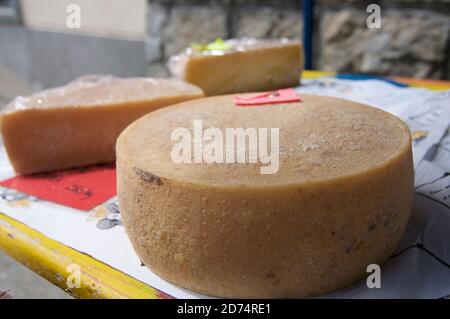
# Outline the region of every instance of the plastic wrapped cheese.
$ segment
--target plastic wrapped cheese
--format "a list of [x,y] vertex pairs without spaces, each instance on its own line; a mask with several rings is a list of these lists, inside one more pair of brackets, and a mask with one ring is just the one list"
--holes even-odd
[[[306,95],[301,95],[301,102],[238,106],[230,95],[200,99],[182,103],[146,115],[124,130],[117,142],[118,195],[123,222],[134,247],[144,264],[157,274],[173,283],[200,293],[216,296],[252,298],[297,297],[314,296],[347,286],[364,277],[369,264],[383,264],[396,249],[410,215],[413,185],[411,140],[408,128],[400,119],[378,109],[341,99]],[[241,129],[248,135],[243,141],[248,151],[241,162],[225,161],[229,145],[238,152],[238,138],[228,139],[226,131]],[[266,155],[278,149],[278,162],[270,173],[260,170],[270,165]],[[183,140],[193,144],[181,152],[177,145]],[[185,151],[187,155],[181,162],[177,156]],[[215,159],[211,161],[211,153],[222,154]],[[256,160],[250,153],[258,149]],[[259,132],[271,132],[264,138]]]
[[302,52],[302,47],[300,43],[286,39],[276,40],[260,40],[248,38],[232,39],[225,41],[217,40],[209,45],[193,45],[170,59],[168,65],[172,75],[202,88],[207,96],[232,93],[273,90],[288,87],[298,86],[303,63]]
[[28,174],[114,161],[116,156],[114,148],[117,137],[124,128],[142,115],[168,105],[204,96],[200,88],[177,80],[144,78],[119,78],[111,76],[87,76],[78,79],[64,86],[43,91],[27,97],[17,97],[7,105],[1,116],[1,130],[7,153],[16,172],[22,174]]

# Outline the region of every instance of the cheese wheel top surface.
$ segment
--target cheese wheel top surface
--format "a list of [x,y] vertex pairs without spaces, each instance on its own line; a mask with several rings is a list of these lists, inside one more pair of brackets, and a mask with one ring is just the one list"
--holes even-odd
[[[149,114],[130,125],[119,137],[117,145],[117,156],[130,163],[137,169],[157,176],[195,184],[226,186],[297,184],[348,176],[368,171],[377,166],[383,165],[401,155],[411,142],[409,130],[403,122],[394,116],[375,108],[345,100],[329,97],[323,97],[305,94],[300,96],[301,102],[247,106],[235,106],[232,95],[213,97],[184,102]],[[194,163],[194,151],[192,147],[191,163],[175,163],[170,155],[175,145],[181,140],[171,140],[172,132],[178,128],[186,128],[194,141],[194,120],[202,120],[202,132],[211,127],[219,128],[223,135],[224,154],[226,149],[226,128],[254,128],[258,133],[260,129],[268,128],[267,149],[270,155],[271,128],[279,128],[279,170],[272,174],[261,174],[261,167],[270,165],[259,160],[253,163],[236,163]],[[204,140],[202,146],[208,145],[212,140]]]
[[174,79],[150,78],[120,78],[112,76],[92,75],[79,78],[64,86],[48,89],[31,95],[26,97],[20,96],[11,101],[4,109],[5,112],[9,112],[33,108],[77,107],[111,105],[143,101],[151,99],[165,98],[172,95],[202,95],[202,90],[193,85]]

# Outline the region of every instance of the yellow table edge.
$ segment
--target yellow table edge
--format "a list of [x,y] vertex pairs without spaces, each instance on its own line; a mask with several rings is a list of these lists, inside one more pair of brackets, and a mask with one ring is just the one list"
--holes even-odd
[[[30,269],[73,296],[79,298],[121,298],[151,299],[168,298],[171,297],[106,264],[88,255],[66,246],[52,239],[12,218],[0,212],[0,249]],[[78,276],[78,283],[74,276]],[[66,283],[69,278],[70,284]],[[71,286],[79,286],[71,288]]]
[[[140,299],[145,298],[149,299],[170,298],[168,295],[88,255],[66,246],[52,239],[16,220],[0,212],[0,249],[16,260],[73,296],[79,298],[133,298]],[[392,77],[392,79],[411,86],[439,90],[450,89],[450,81],[422,80]],[[80,288],[69,288],[66,281],[72,274],[70,270],[72,265],[78,266],[80,277]],[[332,72],[314,71],[304,70],[301,78],[310,79],[331,76],[337,74]]]
[[[386,77],[386,79],[393,80],[403,84],[406,84],[411,87],[421,88],[425,88],[431,90],[439,91],[440,90],[446,90],[450,89],[450,81],[440,80],[419,79],[391,76],[393,77]],[[309,70],[304,70],[301,77],[304,79],[315,79],[323,77],[332,77],[336,75],[336,72],[332,72]]]

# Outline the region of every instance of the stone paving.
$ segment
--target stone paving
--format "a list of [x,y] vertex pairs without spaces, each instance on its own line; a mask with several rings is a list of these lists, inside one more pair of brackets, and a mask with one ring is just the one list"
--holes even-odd
[[11,298],[20,299],[26,298],[33,299],[64,299],[71,298],[71,296],[33,272],[0,251],[0,295],[2,295],[5,290],[13,297]]

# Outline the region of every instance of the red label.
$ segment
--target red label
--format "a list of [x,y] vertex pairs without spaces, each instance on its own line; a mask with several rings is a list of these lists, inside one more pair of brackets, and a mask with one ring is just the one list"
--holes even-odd
[[52,202],[81,210],[90,210],[116,195],[116,174],[115,165],[110,165],[94,166],[86,168],[82,168],[28,176],[17,176],[1,182],[0,185],[9,188]]
[[283,89],[271,92],[267,92],[261,93],[254,95],[240,96],[236,96],[232,99],[236,105],[243,106],[248,106],[268,104],[286,103],[295,102],[300,102],[301,100],[293,88],[289,88],[287,89]]

